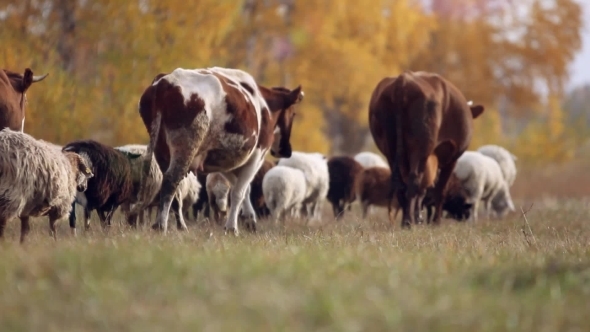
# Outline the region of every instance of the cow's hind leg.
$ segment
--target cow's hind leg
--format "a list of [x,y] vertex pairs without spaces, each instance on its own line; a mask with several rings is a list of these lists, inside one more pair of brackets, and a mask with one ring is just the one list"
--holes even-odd
[[172,204],[172,208],[176,218],[177,222],[177,229],[180,230],[188,230],[188,229],[185,222],[182,211],[183,206],[182,205],[182,201],[177,198],[174,198]]
[[242,215],[249,230],[256,231],[256,215],[249,198],[250,190],[250,184],[258,170],[262,162],[261,151],[255,151],[251,156],[248,162],[244,165],[230,173],[223,173],[232,184],[230,195],[231,202],[228,216],[225,227],[226,232],[233,232],[235,236],[239,235],[238,224],[238,214],[241,208]]

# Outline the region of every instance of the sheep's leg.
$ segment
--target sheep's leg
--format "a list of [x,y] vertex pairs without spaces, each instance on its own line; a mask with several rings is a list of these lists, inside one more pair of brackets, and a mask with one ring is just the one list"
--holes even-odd
[[243,204],[247,193],[249,201],[250,184],[259,169],[263,159],[260,150],[256,149],[248,161],[244,165],[230,173],[223,173],[232,185],[230,191],[230,198],[231,200],[229,214],[225,226],[225,230],[232,232],[237,236],[239,233],[237,221],[238,221],[238,214],[242,208],[242,215],[246,221],[247,224],[251,224],[247,228],[255,232],[256,232],[256,215],[250,202]]
[[363,201],[362,203],[361,201],[361,206],[362,218],[365,219],[367,218],[369,207],[369,202],[367,201]]
[[86,206],[84,206],[84,220],[85,230],[89,230],[90,228],[90,221],[91,213],[90,209]]
[[30,231],[29,217],[21,217],[21,228],[20,241],[21,245],[23,242],[24,244],[25,238]]
[[478,216],[479,204],[480,200],[478,199],[476,199],[473,204],[472,206],[471,221],[475,222],[478,220]]
[[72,209],[69,216],[69,222],[71,233],[74,236],[76,236],[76,213],[75,209],[76,203],[75,199],[73,203],[72,201]]
[[422,195],[418,195],[415,200],[415,212],[414,216],[415,220],[415,223],[420,224],[421,224],[425,221],[424,220],[422,216],[422,204],[424,196],[423,193]]
[[57,241],[56,229],[55,225],[58,219],[53,216],[49,216],[49,221],[50,235],[53,237],[54,241]]
[[180,230],[188,230],[182,212],[182,202],[180,199],[174,198],[172,204],[172,209],[175,215],[177,223],[177,229]]
[[5,218],[1,218],[0,216],[0,239],[3,239],[3,237],[5,229],[7,223],[7,219]]

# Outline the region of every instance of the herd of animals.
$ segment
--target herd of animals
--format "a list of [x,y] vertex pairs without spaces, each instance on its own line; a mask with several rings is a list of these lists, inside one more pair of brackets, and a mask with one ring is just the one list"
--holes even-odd
[[139,114],[150,137],[149,143],[112,147],[91,139],[77,140],[61,146],[32,137],[24,131],[26,92],[33,83],[45,79],[48,75],[36,76],[27,68],[23,74],[0,69],[0,227],[0,238],[9,219],[21,218],[21,244],[30,230],[29,217],[48,216],[51,234],[56,237],[55,222],[68,217],[73,234],[76,234],[76,205],[82,206],[85,228],[89,227],[91,212],[96,210],[103,227],[109,226],[115,210],[120,209],[127,223],[133,226],[145,223],[144,214],[158,208],[153,229],[167,231],[168,215],[172,209],[179,230],[187,229],[185,221],[191,210],[195,219],[201,214],[237,235],[239,225],[255,232],[257,220],[268,217],[276,221],[288,218],[319,219],[326,199],[332,206],[335,218],[339,219],[349,211],[354,202],[360,202],[363,218],[369,215],[371,206],[387,207],[392,223],[401,209],[403,227],[423,222],[422,209],[427,211],[426,223],[438,224],[445,210],[448,217],[458,220],[477,220],[481,202],[487,217],[502,217],[515,208],[509,191],[516,177],[515,156],[501,146],[486,145],[475,151],[466,151],[473,135],[473,121],[484,112],[483,106],[468,102],[459,89],[436,73],[407,71],[395,77],[385,77],[374,89],[369,106],[369,127],[376,145],[383,156],[367,151],[351,156],[341,155],[328,157],[320,153],[292,151],[290,138],[293,121],[304,95],[302,88],[266,87],[258,84],[249,73],[236,69],[213,67],[202,69],[181,69],[156,75],[140,97],[138,105]]

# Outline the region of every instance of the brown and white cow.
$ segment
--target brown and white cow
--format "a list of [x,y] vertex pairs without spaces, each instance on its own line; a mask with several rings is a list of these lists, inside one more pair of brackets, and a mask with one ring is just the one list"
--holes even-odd
[[40,76],[34,76],[30,68],[26,68],[23,74],[16,73],[5,69],[0,70],[0,130],[7,127],[12,130],[24,132],[26,93],[26,92],[31,85],[44,79],[48,74]]
[[[270,148],[272,156],[287,158],[291,156],[290,134],[294,114],[294,105],[302,100],[303,92],[300,86],[293,90],[282,88],[268,88],[258,85],[251,75],[241,70],[216,67],[194,70],[178,68],[168,74],[159,74],[141,96],[139,104],[139,112],[150,135],[147,161],[154,155],[164,174],[156,222],[152,227],[166,232],[168,211],[176,188],[189,169],[197,170],[205,173],[222,172],[232,185],[230,194],[231,206],[225,226],[226,231],[232,231],[238,236],[237,219],[240,210],[248,228],[256,230],[256,216],[249,198],[250,183],[263,162],[266,154]],[[274,133],[280,134],[280,141],[274,142]],[[147,162],[143,170],[145,175],[150,166]],[[135,208],[142,208],[144,204],[138,204]]]
[[459,89],[446,79],[434,73],[406,71],[397,77],[387,77],[379,82],[372,95],[369,108],[369,120],[371,133],[380,151],[387,157],[392,173],[392,187],[391,200],[396,193],[398,202],[403,212],[402,227],[409,227],[412,222],[421,221],[420,211],[427,188],[434,186],[435,212],[433,223],[440,223],[443,201],[447,183],[457,160],[467,148],[471,140],[473,129],[473,120],[483,113],[484,109],[482,105],[470,106]]

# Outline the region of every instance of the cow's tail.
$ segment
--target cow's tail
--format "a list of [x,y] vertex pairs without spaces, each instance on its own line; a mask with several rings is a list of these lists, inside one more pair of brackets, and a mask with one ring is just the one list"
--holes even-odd
[[140,173],[140,188],[138,194],[139,201],[131,210],[132,214],[136,214],[143,210],[151,203],[148,199],[149,194],[147,189],[148,185],[149,175],[155,147],[158,137],[160,131],[162,115],[155,108],[155,97],[152,105],[155,115],[152,121],[149,134],[150,138],[144,158],[141,172]]
[[395,112],[394,117],[396,138],[395,139],[396,143],[395,164],[395,169],[392,170],[392,182],[394,195],[397,190],[403,186],[401,171],[401,163],[405,154],[403,140],[402,123],[403,112],[407,103],[407,97],[405,92],[406,80],[405,73],[401,73],[394,83],[394,102]]

